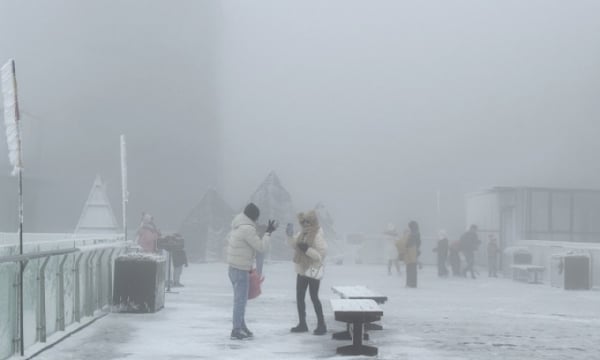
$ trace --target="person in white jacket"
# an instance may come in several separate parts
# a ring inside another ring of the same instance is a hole
[[[275,221],[269,220],[265,234],[262,238],[258,236],[256,228],[256,222],[259,218],[260,212],[258,208],[255,204],[251,203],[245,207],[243,213],[237,215],[233,220],[231,226],[231,230],[228,237],[227,252],[227,261],[229,265],[228,274],[233,287],[234,294],[233,315],[233,327],[230,338],[234,340],[239,340],[253,336],[253,334],[247,327],[245,321],[245,309],[248,298],[249,286],[249,274],[255,260],[256,252],[265,252],[269,246],[271,234],[276,228]]]
[[[313,332],[314,335],[324,335],[327,331],[324,319],[322,306],[318,296],[320,281],[322,275],[322,271],[311,274],[309,270],[322,269],[327,249],[327,245],[315,211],[298,214],[299,221],[302,228],[300,233],[293,237],[293,230],[289,225],[287,231],[288,239],[288,243],[294,248],[295,252],[293,260],[295,264],[295,270],[297,274],[296,281],[296,297],[299,322],[297,326],[291,328],[291,332],[297,333],[308,331],[306,320],[305,299],[307,287],[317,318],[317,327]]]

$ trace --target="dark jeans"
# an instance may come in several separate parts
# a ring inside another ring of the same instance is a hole
[[[304,276],[298,274],[296,284],[296,297],[298,314],[300,323],[302,324],[306,323],[306,311],[305,298],[307,287],[310,295],[319,324],[324,324],[324,319],[322,307],[318,295],[320,284],[320,280],[315,279]]]

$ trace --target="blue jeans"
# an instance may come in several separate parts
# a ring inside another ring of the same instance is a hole
[[[245,325],[244,316],[245,318],[245,309],[248,297],[249,287],[249,271],[237,269],[229,266],[229,277],[233,287],[234,292],[233,313],[233,329],[242,329]]]

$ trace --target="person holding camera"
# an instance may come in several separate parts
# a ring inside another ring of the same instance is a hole
[[[298,325],[290,329],[294,333],[307,332],[305,301],[306,292],[308,287],[311,300],[313,304],[317,319],[317,326],[313,333],[315,335],[324,335],[327,331],[323,313],[322,305],[319,299],[318,295],[320,283],[323,273],[324,260],[326,253],[327,245],[315,211],[310,211],[306,213],[301,213],[297,216],[301,226],[301,232],[294,237],[292,224],[288,224],[286,231],[288,238],[288,243],[292,246],[295,251],[293,260],[295,264],[296,278],[296,291],[297,309],[299,320]]]
[[[265,252],[268,248],[272,232],[276,230],[277,226],[275,220],[269,220],[264,236],[262,238],[257,234],[256,223],[260,214],[259,208],[254,203],[249,203],[245,208],[243,212],[237,215],[233,220],[231,226],[231,230],[228,237],[227,254],[227,261],[229,265],[228,274],[233,287],[234,297],[233,302],[233,327],[230,337],[233,340],[241,340],[246,338],[253,337],[253,333],[247,328],[245,321],[245,310],[248,299],[249,287],[249,275],[256,258],[256,252]]]

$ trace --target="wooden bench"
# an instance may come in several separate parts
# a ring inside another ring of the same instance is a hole
[[[337,353],[341,355],[362,355],[373,356],[378,354],[378,348],[371,346],[363,345],[363,327],[372,322],[380,320],[383,315],[383,311],[379,307],[375,301],[370,299],[330,299],[331,306],[334,313],[335,321],[346,322],[348,331],[353,342],[352,345],[337,347]]]
[[[384,304],[388,300],[387,296],[382,295],[373,291],[365,286],[357,285],[352,286],[336,286],[332,287],[332,291],[337,294],[343,299],[369,299],[374,301],[378,304]],[[378,324],[367,324],[367,330],[381,330],[384,328]],[[368,334],[364,337],[368,340]],[[348,336],[344,336],[344,338],[348,338]]]
[[[531,283],[541,283],[542,277],[541,275],[545,269],[543,266],[534,265],[530,264],[511,264],[512,274],[513,280],[526,282]]]

